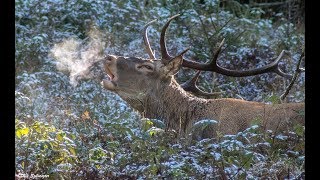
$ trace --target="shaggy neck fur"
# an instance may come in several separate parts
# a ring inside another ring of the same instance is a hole
[[[172,78],[169,85],[161,85],[166,83],[159,83],[158,87],[150,91],[143,101],[144,105],[143,111],[140,111],[145,117],[153,119],[158,119],[163,120],[167,128],[172,129],[182,135],[186,134],[191,127],[197,119],[205,118],[204,116],[206,109],[207,100],[198,98],[188,93],[181,88],[174,78]]]

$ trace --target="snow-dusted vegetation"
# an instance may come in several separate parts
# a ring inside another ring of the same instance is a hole
[[[121,1],[69,0],[15,0],[16,52],[15,62],[16,66],[16,117],[15,121],[16,131],[16,174],[34,174],[49,175],[50,179],[153,179],[161,178],[170,179],[255,179],[259,178],[282,179],[304,179],[305,150],[304,141],[304,126],[298,126],[282,135],[274,135],[272,131],[265,132],[260,130],[258,121],[249,128],[235,135],[222,135],[214,139],[205,139],[197,141],[177,137],[177,132],[167,130],[161,120],[148,119],[141,117],[117,95],[102,88],[97,73],[88,72],[88,68],[106,53],[127,56],[147,57],[142,40],[142,28],[148,22],[154,19],[159,19],[149,29],[148,33],[152,48],[156,50],[156,57],[159,58],[159,40],[161,28],[168,18],[178,13],[182,14],[173,21],[167,32],[167,45],[170,53],[175,54],[188,47],[192,47],[185,56],[193,61],[206,62],[212,58],[212,51],[225,37],[225,45],[217,64],[230,69],[245,69],[262,66],[270,62],[283,50],[289,51],[290,55],[284,57],[280,65],[284,71],[293,74],[304,47],[304,31],[295,23],[289,21],[286,15],[280,12],[269,15],[262,9],[237,3],[223,4],[216,0],[187,0],[183,1],[167,0]],[[279,103],[279,96],[284,92],[290,81],[273,73],[264,74],[252,77],[233,78],[210,72],[202,72],[198,84],[200,88],[209,92],[221,92],[220,97],[230,97],[269,103]],[[292,102],[304,102],[304,73],[301,73],[285,101]],[[195,74],[194,70],[184,69],[175,76],[179,82],[183,83]],[[194,125],[195,131],[215,121],[205,120]]]

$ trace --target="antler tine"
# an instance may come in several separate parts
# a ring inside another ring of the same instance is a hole
[[[269,72],[273,72],[283,77],[287,78],[291,78],[293,76],[291,75],[283,72],[279,67],[279,62],[283,56],[286,51],[283,50],[280,54],[276,60],[269,64],[262,67],[253,69],[245,70],[233,70],[227,69],[222,67],[217,64],[217,60],[218,56],[221,51],[222,46],[224,42],[224,38],[219,46],[217,50],[214,54],[212,59],[210,63],[200,63],[184,59],[182,66],[194,69],[206,71],[211,71],[219,73],[225,75],[235,77],[237,77],[252,76]]]
[[[181,85],[181,86],[184,90],[192,93],[196,95],[202,96],[207,98],[211,98],[216,97],[216,96],[221,94],[221,92],[209,93],[205,92],[198,88],[197,84],[196,86],[196,81],[197,81],[199,76],[201,72],[202,71],[198,71],[193,78],[190,79],[182,84]]]
[[[165,64],[172,59],[172,55],[171,57],[167,51],[165,39],[165,35],[167,28],[172,20],[177,17],[181,15],[180,14],[176,14],[178,15],[175,15],[170,18],[169,19],[163,27],[161,32],[160,41],[160,46],[162,59]]]
[[[192,78],[180,85],[185,91],[189,91],[193,92],[196,87],[196,81],[197,81],[199,76],[201,72],[200,69],[194,76],[193,78]]]
[[[190,50],[190,47],[187,48],[178,54],[176,57],[181,56],[182,58],[184,54],[189,50]]]
[[[272,71],[277,74],[281,76],[286,78],[290,78],[291,79],[292,77],[293,76],[287,73],[285,73],[280,69],[279,64],[279,63],[281,59],[285,53],[290,53],[284,50],[281,51],[281,52],[274,62],[273,62],[269,64],[273,66],[270,67],[270,71]]]
[[[213,55],[213,58],[210,64],[217,64],[217,60],[220,53],[223,45],[225,41],[225,38],[223,38],[223,39],[220,43],[217,50],[216,51]]]
[[[149,42],[147,33],[147,29],[150,25],[156,21],[158,20],[156,19],[154,20],[153,20],[149,22],[144,26],[143,31],[143,38],[146,49],[146,50],[148,54],[151,59],[155,59],[155,53],[153,52]]]

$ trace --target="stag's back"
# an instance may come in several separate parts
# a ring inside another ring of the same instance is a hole
[[[272,104],[268,104],[256,102],[246,101],[237,99],[225,98],[219,99],[211,100],[207,102],[207,107],[204,113],[208,113],[208,118],[214,119],[218,121],[218,124],[210,128],[205,132],[204,136],[209,136],[213,132],[217,131],[223,134],[234,134],[247,128],[252,125],[257,124],[265,130],[271,130],[276,133],[278,132],[282,132],[286,130],[291,130],[296,124],[303,125],[305,124],[304,109],[305,106],[304,103],[294,103]]]

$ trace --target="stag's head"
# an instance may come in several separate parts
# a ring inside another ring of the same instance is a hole
[[[137,95],[141,93],[145,93],[153,87],[160,83],[170,83],[172,78],[179,70],[181,66],[182,62],[182,54],[186,51],[173,58],[168,61],[153,59],[147,59],[132,57],[125,57],[121,56],[109,55],[105,58],[104,65],[105,71],[110,79],[104,79],[103,84],[106,89],[117,92],[121,92],[133,95]]]

